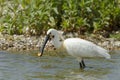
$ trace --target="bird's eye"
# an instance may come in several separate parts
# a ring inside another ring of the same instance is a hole
[[[54,38],[54,35],[52,35],[52,38]]]

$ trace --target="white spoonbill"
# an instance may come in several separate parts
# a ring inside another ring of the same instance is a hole
[[[89,41],[78,38],[69,38],[64,40],[62,37],[62,36],[57,30],[53,29],[49,29],[47,32],[47,34],[43,43],[42,47],[40,49],[40,53],[39,51],[38,56],[42,56],[44,49],[45,46],[48,40],[51,40],[53,44],[56,49],[58,48],[62,48],[66,50],[68,54],[74,57],[76,57],[79,62],[81,70],[82,69],[86,68],[85,67],[85,64],[83,59],[89,57],[103,57],[107,59],[109,59],[112,57],[107,53],[109,52],[105,49],[99,46],[98,46],[95,44]]]

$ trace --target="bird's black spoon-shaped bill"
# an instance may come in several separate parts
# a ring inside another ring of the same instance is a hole
[[[39,51],[38,56],[40,56],[40,58],[43,54],[45,46],[50,37],[48,34],[45,38],[45,39],[42,46],[41,45],[40,52]]]

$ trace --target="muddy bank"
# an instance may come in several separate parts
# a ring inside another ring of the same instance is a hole
[[[38,50],[42,44],[43,40],[44,40],[44,36],[32,36],[16,35],[9,35],[5,34],[5,35],[0,34],[0,50],[14,50],[18,51],[29,50]],[[105,38],[98,36],[91,36],[93,35],[89,36],[84,36],[86,35],[82,36],[83,35],[79,36],[81,35],[78,36],[77,34],[67,34],[63,37],[65,38],[74,37],[80,37],[87,40],[91,41],[97,44],[98,45],[99,45],[107,49],[112,50],[120,50],[120,41],[113,38]],[[52,44],[49,42],[48,41],[46,49],[52,49]]]

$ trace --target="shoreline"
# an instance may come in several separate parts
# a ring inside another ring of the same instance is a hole
[[[33,36],[17,35],[10,35],[6,34],[4,35],[0,34],[0,50],[9,51],[17,51],[32,50],[39,50],[39,49],[41,46],[44,39],[44,36]],[[116,38],[105,38],[98,36],[93,36],[79,35],[79,37],[76,33],[76,35],[70,34],[68,34],[64,36],[64,38],[77,37],[90,41],[106,49],[111,50],[120,50],[120,41],[115,39]],[[53,50],[52,45],[50,42],[48,42],[46,47],[45,49],[49,50]]]

